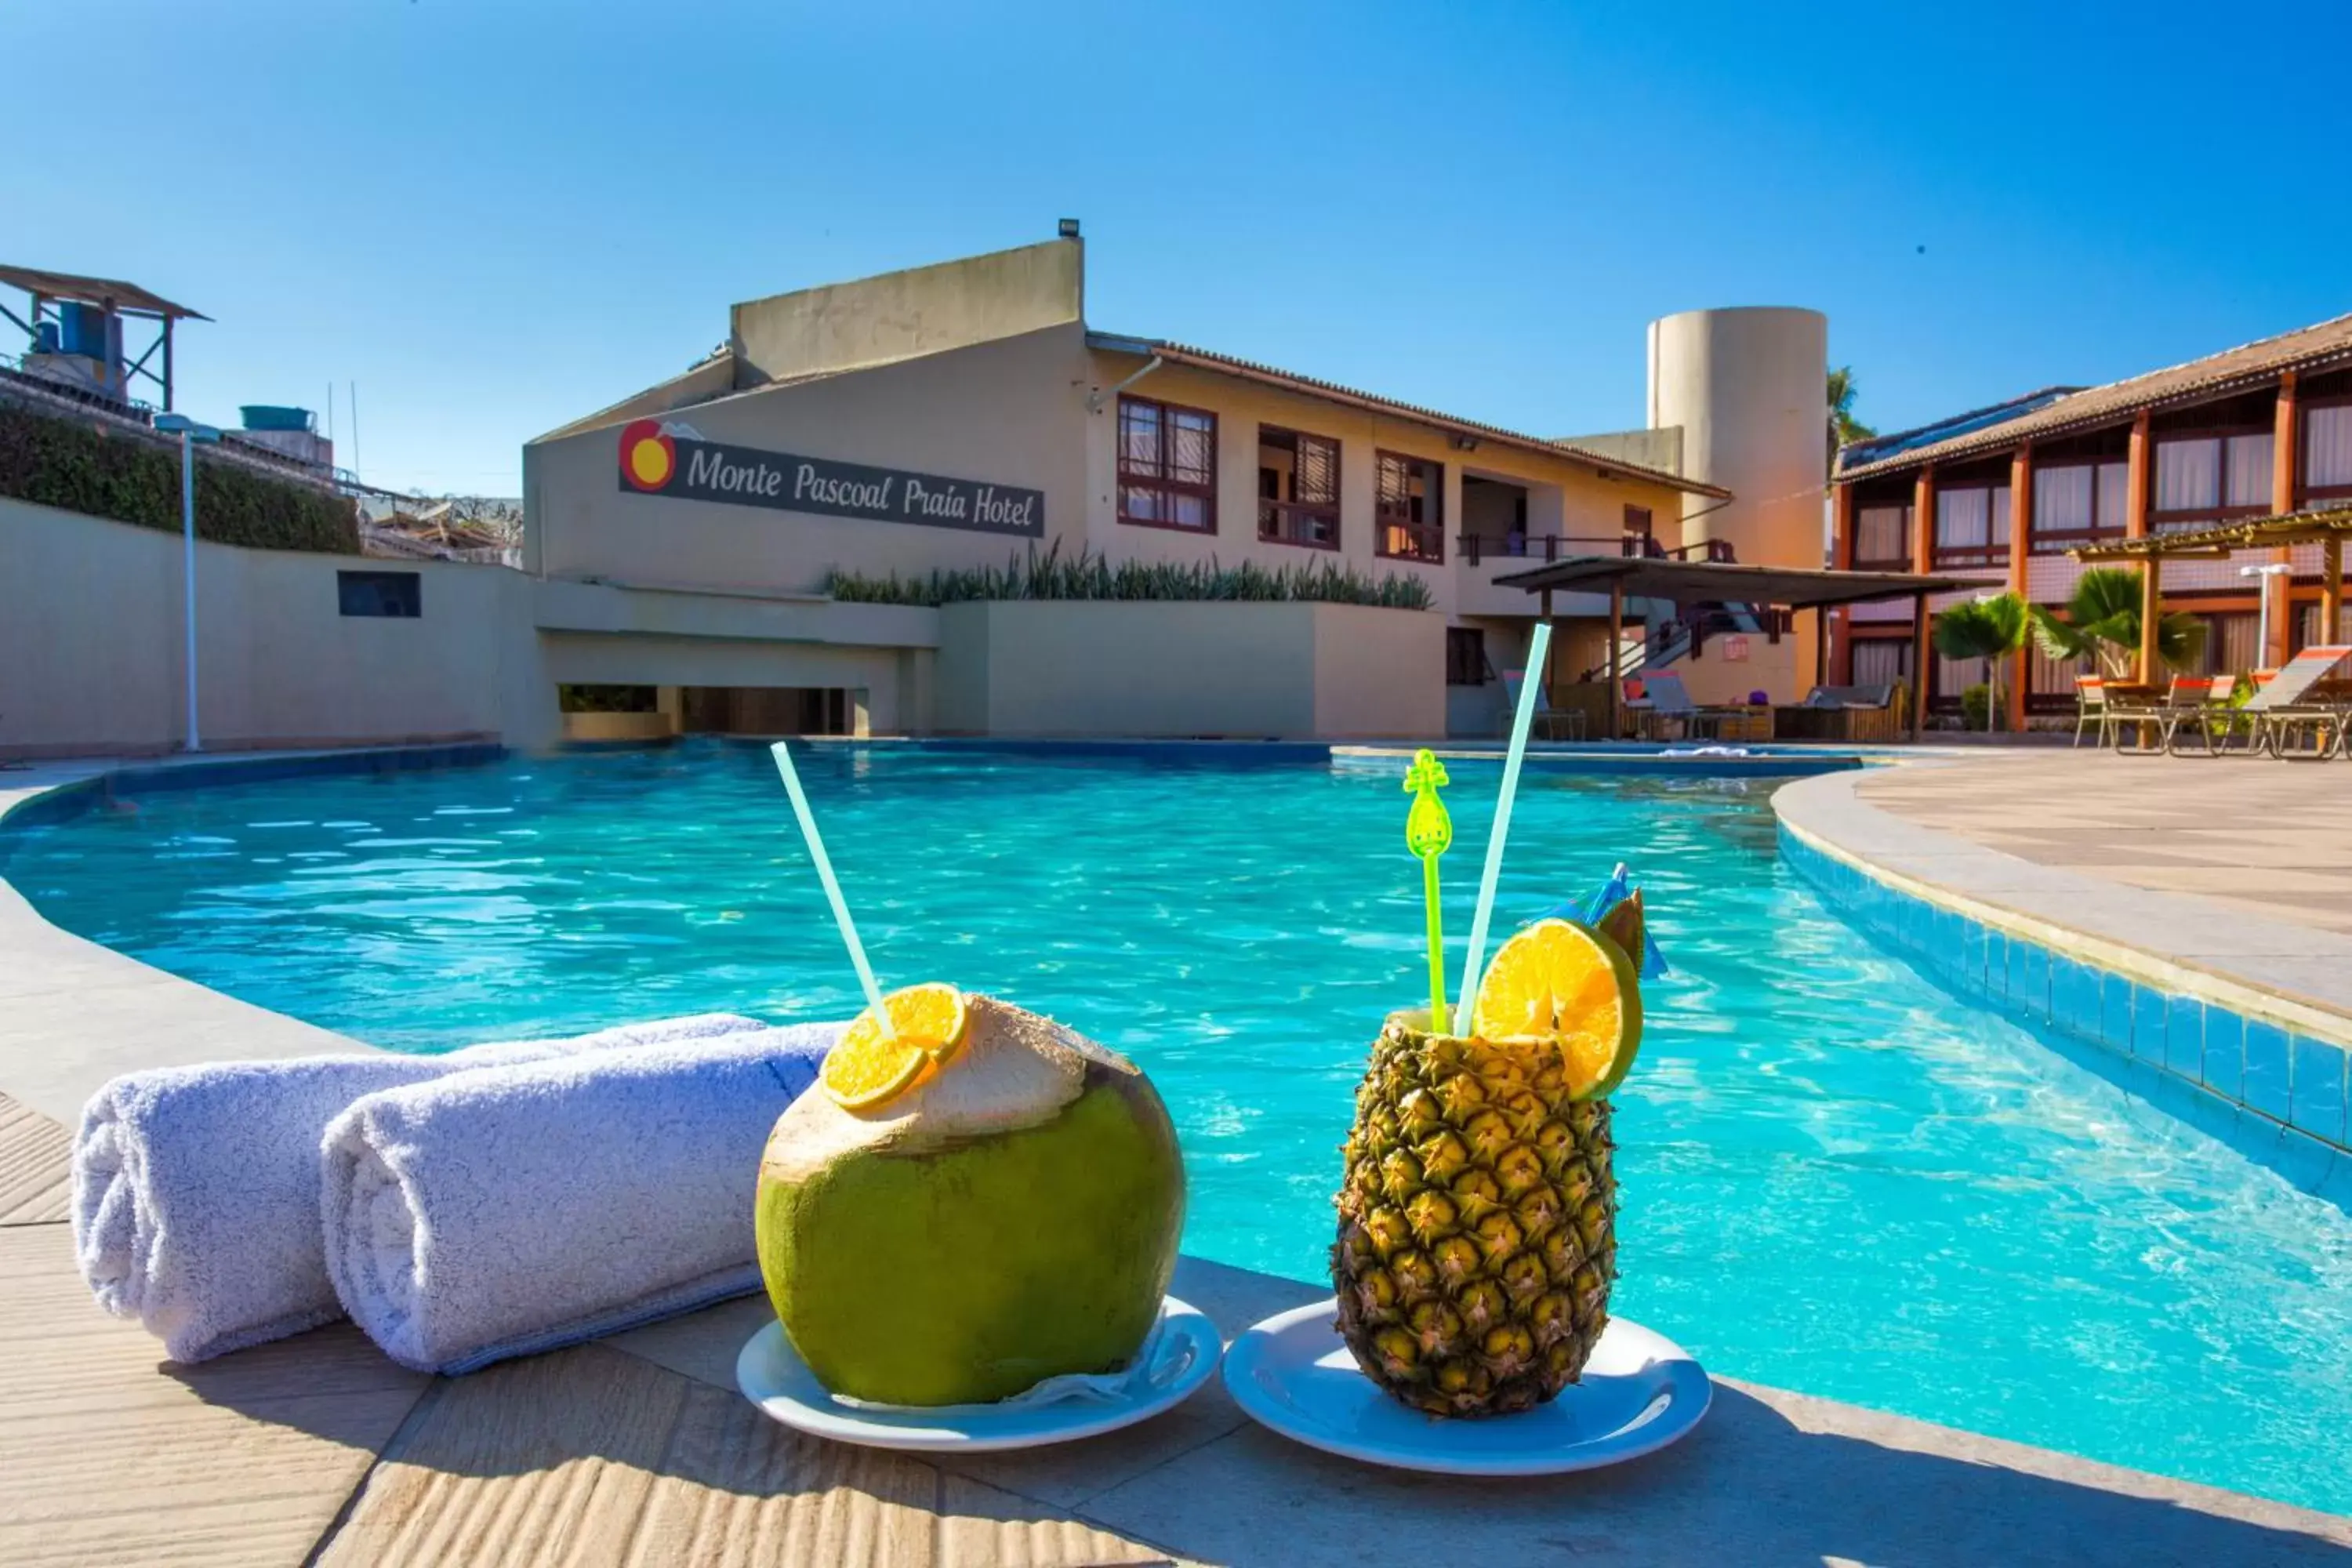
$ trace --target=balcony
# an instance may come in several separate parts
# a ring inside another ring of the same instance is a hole
[[[1465,565],[1478,566],[1490,557],[1507,563],[1514,571],[1531,562],[1551,563],[1578,556],[1617,554],[1664,559],[1697,560],[1721,563],[1735,562],[1733,549],[1728,541],[1710,540],[1669,549],[1646,533],[1628,532],[1608,536],[1538,535],[1512,535],[1499,538],[1466,533],[1456,537],[1456,548]]]
[[[1339,547],[1339,507],[1336,502],[1319,503],[1285,501],[1261,498],[1258,511],[1258,537],[1261,542],[1284,543],[1334,552]]]

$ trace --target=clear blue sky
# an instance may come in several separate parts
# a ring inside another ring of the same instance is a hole
[[[0,260],[128,278],[214,315],[182,341],[182,405],[226,420],[240,402],[322,403],[327,384],[358,382],[363,477],[400,488],[516,494],[521,441],[681,369],[723,336],[730,300],[1047,237],[1063,215],[1085,220],[1095,326],[1193,342],[1512,426],[1554,435],[1641,423],[1643,324],[1661,312],[1712,305],[1795,302],[1829,312],[1832,359],[1855,366],[1865,419],[1893,428],[2053,382],[2108,380],[2352,310],[2345,132],[2319,105],[2352,43],[2352,10],[2338,5],[1859,7],[1811,5],[961,5],[442,0],[236,0],[213,5],[21,0],[6,7],[11,85],[0,98]]]

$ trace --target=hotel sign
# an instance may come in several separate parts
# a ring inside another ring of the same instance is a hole
[[[622,429],[618,451],[621,489],[704,501],[1034,538],[1044,536],[1044,494],[1041,490],[792,455],[708,441],[681,423],[638,420]]]

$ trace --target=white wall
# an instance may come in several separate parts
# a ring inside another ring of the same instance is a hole
[[[544,682],[530,634],[526,579],[501,568],[198,545],[199,726],[206,747],[222,749],[497,735]],[[175,534],[0,498],[0,756],[160,752],[184,741],[182,540]],[[421,618],[343,617],[339,612],[338,570],[416,570],[421,579]]]
[[[1427,737],[1444,733],[1443,618],[1433,613],[1315,604],[1049,601],[956,605],[940,610],[939,724],[946,732],[1047,736],[1315,738]]]

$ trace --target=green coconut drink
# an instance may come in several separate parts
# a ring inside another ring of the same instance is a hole
[[[881,1404],[940,1405],[1000,1401],[1055,1374],[1111,1373],[1129,1363],[1150,1335],[1172,1274],[1184,1213],[1184,1180],[1174,1129],[1160,1098],[1139,1068],[1055,1022],[1006,1003],[932,984],[894,994],[886,1003],[897,1028],[882,1030],[870,1009],[829,1057],[821,1088],[801,1097],[778,1121],[762,1159],[756,1208],[757,1247],[769,1294],[792,1346],[830,1392]]]

